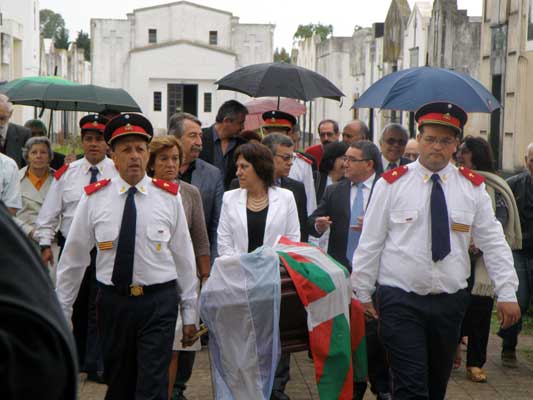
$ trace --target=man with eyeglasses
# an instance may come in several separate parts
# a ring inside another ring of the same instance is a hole
[[[316,208],[316,194],[314,181],[313,168],[314,160],[308,154],[293,150],[293,162],[288,177],[303,184],[305,188],[306,198],[307,214],[312,213]],[[296,125],[296,118],[290,114],[279,110],[273,110],[262,113],[262,118],[264,122],[262,128],[264,133],[267,135],[274,133],[285,135],[290,138],[291,129]]]
[[[509,327],[520,319],[520,311],[516,299],[518,284],[511,251],[506,241],[501,225],[495,217],[490,198],[485,188],[483,177],[465,168],[456,168],[450,161],[457,148],[468,115],[456,105],[439,102],[423,106],[414,114],[418,125],[419,159],[413,163],[385,172],[375,186],[372,201],[366,211],[362,234],[353,258],[352,286],[367,315],[379,320],[381,339],[386,349],[391,370],[393,399],[444,399],[459,338],[461,325],[468,301],[467,282],[471,269],[468,250],[472,241],[482,250],[489,275],[495,284],[498,316],[502,327]],[[377,311],[372,302],[372,295],[376,291]]]
[[[411,162],[411,160],[403,156],[408,139],[408,134],[406,129],[400,124],[393,123],[387,125],[383,130],[379,142],[382,154],[382,162],[383,166],[386,171],[393,169],[399,166],[407,164]]]
[[[327,253],[351,272],[351,261],[361,233],[364,212],[371,198],[373,188],[382,171],[380,152],[376,145],[369,141],[354,141],[347,150],[344,157],[345,171],[345,179],[328,186],[316,210],[308,219],[307,227],[311,236],[320,237],[329,229],[330,233]],[[378,399],[390,399],[390,392],[388,385],[389,377],[384,355],[375,332],[378,327],[374,323],[372,327],[368,327],[367,335],[369,378],[372,388]],[[367,385],[363,383],[356,383],[354,391],[354,399],[362,399]]]
[[[329,119],[325,119],[320,122],[318,126],[318,130],[320,141],[320,143],[309,147],[304,150],[315,158],[318,167],[320,166],[320,162],[323,154],[324,148],[327,144],[339,141],[340,135],[338,123],[336,121]]]

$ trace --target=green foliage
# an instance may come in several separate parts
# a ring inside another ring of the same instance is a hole
[[[294,39],[303,39],[310,38],[314,34],[318,35],[322,40],[327,39],[333,32],[333,25],[324,25],[320,23],[316,24],[310,23],[306,25],[299,25],[296,32],[293,36]]]
[[[69,41],[69,32],[66,28],[62,27],[61,26],[54,36],[54,45],[56,49],[68,49]]]
[[[61,14],[55,12],[49,9],[41,9],[40,12],[40,32],[44,38],[54,38],[56,34],[61,28],[65,29],[65,22]]]
[[[83,30],[80,30],[76,39],[76,43],[77,47],[84,50],[84,57],[86,61],[90,61],[91,40],[88,33],[83,32]]]
[[[289,54],[283,46],[280,51],[278,48],[275,49],[273,61],[276,62],[280,62],[291,63],[291,58]]]

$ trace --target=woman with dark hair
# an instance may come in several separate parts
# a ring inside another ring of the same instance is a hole
[[[321,199],[326,187],[333,183],[337,182],[344,178],[344,156],[350,145],[345,142],[334,142],[325,147],[315,184],[317,203],[318,204]]]
[[[300,229],[297,209],[293,194],[288,190],[274,186],[274,163],[272,153],[266,146],[256,143],[247,143],[238,147],[235,153],[236,173],[241,188],[229,191],[224,194],[218,230],[218,246],[219,256],[251,252],[263,245],[273,246],[279,234],[283,235],[294,241],[300,241]]]
[[[487,348],[493,304],[494,287],[487,273],[481,252],[475,247],[475,243],[471,243],[470,250],[470,257],[472,269],[468,287],[471,294],[470,302],[463,320],[462,336],[468,336],[466,371],[468,379],[474,382],[486,382],[487,378],[482,368],[486,360]],[[511,248],[514,249],[521,244],[521,233],[517,207],[512,191],[506,182],[496,174],[492,152],[489,144],[484,138],[468,136],[465,137],[456,154],[458,166],[474,170],[485,178],[486,190],[491,198],[496,217],[502,225],[507,240]],[[458,346],[454,367],[458,368],[461,363],[461,354]]]

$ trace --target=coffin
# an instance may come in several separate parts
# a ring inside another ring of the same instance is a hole
[[[307,314],[303,305],[299,298],[295,287],[285,267],[280,262],[281,294],[280,319],[280,335],[282,351],[287,353],[303,351],[309,349],[309,341],[307,321]]]

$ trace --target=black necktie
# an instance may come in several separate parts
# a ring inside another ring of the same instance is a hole
[[[97,182],[97,176],[99,172],[98,168],[94,166],[91,166],[90,168],[91,176],[90,181],[89,183],[91,184]]]
[[[122,291],[127,291],[132,282],[135,246],[136,220],[136,209],[134,196],[137,191],[136,187],[130,187],[128,191],[123,214],[119,236],[111,282]]]
[[[439,181],[441,177],[437,174],[433,174],[431,177],[433,184],[430,200],[431,224],[432,254],[432,258],[434,262],[444,259],[450,252],[450,232],[448,215],[446,201],[442,187]]]
[[[390,162],[387,167],[387,171],[390,170],[391,170],[397,167],[396,163]]]

